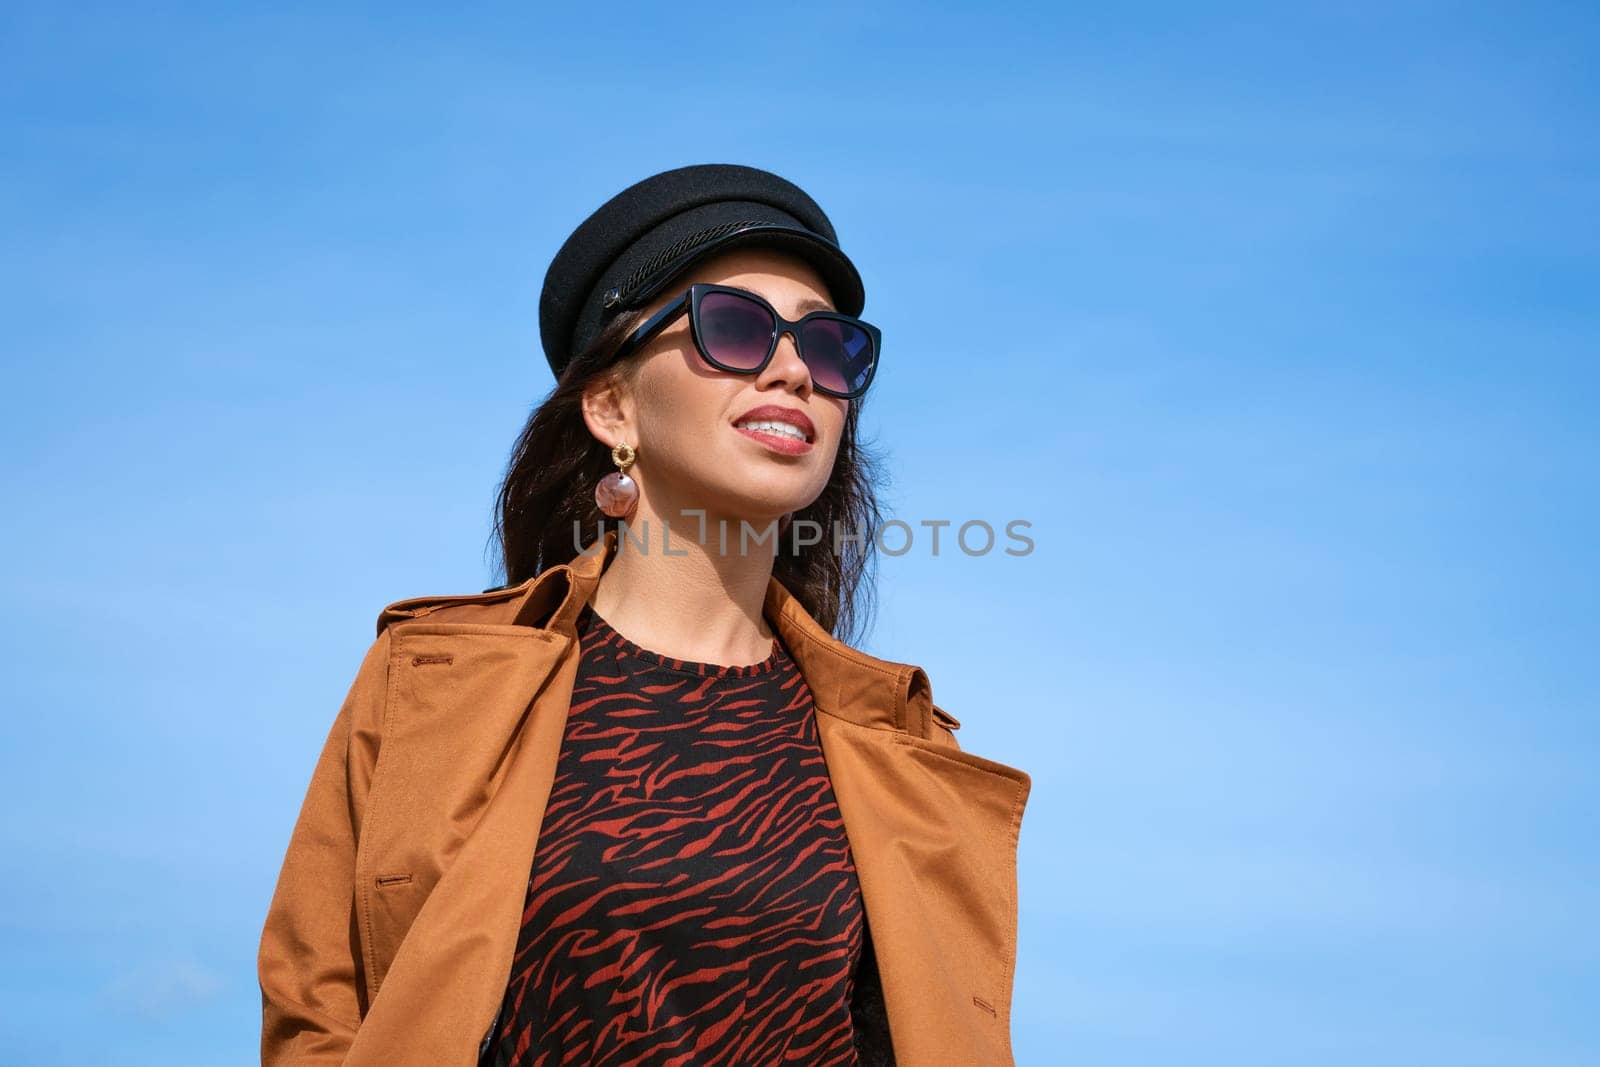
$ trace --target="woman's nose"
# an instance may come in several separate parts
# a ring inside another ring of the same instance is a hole
[[[758,384],[771,385],[781,384],[790,389],[808,396],[812,392],[813,384],[809,369],[800,356],[796,337],[792,331],[787,330],[779,336],[777,346],[770,361],[759,376],[761,380]]]

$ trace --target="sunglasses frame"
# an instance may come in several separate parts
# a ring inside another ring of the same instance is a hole
[[[634,330],[618,347],[611,360],[620,360],[647,342],[687,311],[690,316],[692,338],[700,357],[710,366],[723,372],[748,376],[758,375],[770,362],[783,335],[790,334],[804,363],[803,347],[799,330],[807,322],[817,319],[839,320],[863,330],[872,344],[872,358],[864,381],[858,389],[846,393],[820,385],[810,365],[806,364],[814,390],[827,395],[849,400],[862,396],[873,381],[881,354],[881,329],[861,319],[834,311],[820,309],[809,312],[797,320],[787,320],[759,294],[747,289],[710,283],[696,283]],[[731,367],[719,362],[709,353],[700,336],[700,307],[704,297],[716,293],[726,293],[757,303],[768,311],[775,323],[766,354],[758,365],[751,369]]]

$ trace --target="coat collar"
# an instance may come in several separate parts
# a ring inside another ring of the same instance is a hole
[[[876,658],[842,643],[817,622],[776,577],[770,577],[762,611],[803,674],[819,709],[868,728],[891,730],[926,739],[934,728],[931,689],[926,672],[919,666]],[[617,553],[617,533],[610,529],[569,562],[548,569],[509,592],[517,594],[507,610],[514,624],[536,627],[576,641],[576,622],[584,606],[591,600],[602,575]]]

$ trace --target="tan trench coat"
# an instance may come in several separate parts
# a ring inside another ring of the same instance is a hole
[[[410,598],[389,605],[325,743],[293,831],[259,944],[258,972],[263,1001],[263,1064],[346,1064],[352,1067],[473,1067],[481,1038],[500,1008],[510,971],[537,835],[553,779],[579,656],[575,621],[616,549],[612,532],[603,548],[510,588],[463,596]],[[832,638],[774,578],[763,609],[812,690],[821,744],[858,874],[898,1067],[1011,1064],[1010,1023],[1017,917],[1016,845],[1031,777],[1020,770],[960,750],[952,732],[960,724],[935,704],[923,669],[871,657]]]

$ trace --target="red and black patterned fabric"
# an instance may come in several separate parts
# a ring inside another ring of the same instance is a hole
[[[762,1064],[856,1065],[859,1034],[852,1014],[868,1003],[880,1045],[888,1045],[880,1001],[863,998],[876,990],[876,972],[856,969],[870,948],[859,884],[817,734],[811,695],[795,663],[777,638],[766,660],[746,666],[679,661],[642,648],[616,632],[589,607],[580,616],[581,656],[565,735],[532,867],[522,925],[501,1013],[488,1035],[482,1063],[491,1067]]]

